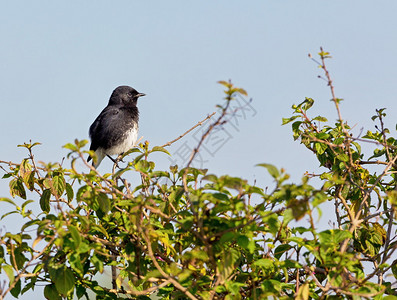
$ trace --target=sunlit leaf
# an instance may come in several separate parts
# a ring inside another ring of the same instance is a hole
[[[271,176],[276,179],[280,176],[280,174],[278,170],[275,166],[270,164],[262,163],[263,164],[258,164],[255,166],[260,166],[266,168]]]

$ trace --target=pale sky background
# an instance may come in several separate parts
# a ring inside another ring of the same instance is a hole
[[[329,90],[324,81],[317,78],[321,72],[308,57],[308,53],[316,54],[322,45],[334,58],[327,63],[334,81],[337,96],[346,100],[341,105],[343,117],[359,132],[361,128],[372,129],[371,117],[376,108],[387,107],[387,125],[395,133],[397,63],[396,59],[397,37],[397,1],[344,0],[324,1],[317,0],[251,1],[220,0],[215,1],[129,1],[3,1],[0,5],[0,84],[1,106],[0,131],[1,140],[0,160],[20,162],[26,155],[24,150],[15,146],[31,140],[43,143],[35,150],[37,160],[59,162],[68,153],[61,146],[76,139],[88,139],[88,128],[106,104],[113,89],[119,85],[129,85],[148,95],[139,101],[140,118],[140,134],[154,146],[163,144],[175,138],[215,110],[215,105],[222,102],[223,92],[217,81],[231,79],[235,84],[247,90],[256,113],[240,120],[238,128],[225,127],[232,138],[213,156],[202,152],[211,173],[241,176],[264,187],[273,183],[265,170],[254,166],[258,163],[270,163],[286,169],[292,176],[292,181],[299,182],[304,171],[319,172],[315,157],[300,144],[293,141],[290,126],[281,126],[281,118],[291,116],[291,106],[311,97],[316,100],[312,115],[321,114],[333,121],[336,117]],[[188,135],[168,150],[175,154],[185,142],[192,147],[196,144],[193,135]],[[8,196],[8,180],[0,180],[0,196]],[[108,172],[111,164],[105,161],[100,167],[101,172]],[[6,230],[17,230],[12,221],[8,217]],[[159,161],[159,167],[167,167],[169,162],[165,157]],[[33,293],[28,293],[18,299],[29,299]],[[0,222],[3,231],[5,224]]]

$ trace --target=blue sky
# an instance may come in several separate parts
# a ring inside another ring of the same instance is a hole
[[[394,130],[396,110],[395,102],[397,71],[396,59],[397,35],[397,1],[321,1],[317,0],[301,1],[247,1],[221,0],[216,1],[70,1],[62,3],[51,1],[3,1],[0,5],[0,84],[1,106],[0,131],[1,141],[0,160],[20,161],[27,155],[16,145],[31,140],[43,143],[36,151],[36,159],[46,161],[60,161],[67,153],[61,146],[76,139],[88,139],[88,128],[100,111],[104,108],[113,89],[119,85],[129,85],[148,95],[138,102],[141,114],[140,134],[153,145],[161,145],[175,138],[215,110],[215,105],[222,102],[222,87],[215,82],[230,79],[237,85],[247,90],[256,114],[242,119],[237,128],[226,127],[232,137],[213,155],[202,153],[211,172],[245,177],[261,186],[271,185],[271,180],[264,170],[253,165],[265,162],[286,168],[296,182],[305,171],[319,172],[314,156],[292,139],[290,126],[281,126],[281,118],[291,116],[291,104],[300,102],[307,96],[317,100],[312,115],[321,114],[332,120],[336,119],[336,113],[330,99],[330,93],[324,81],[317,78],[321,72],[306,54],[318,52],[321,45],[334,56],[328,63],[338,97],[346,99],[342,105],[342,115],[359,132],[361,128],[369,129],[372,125],[370,119],[376,108],[387,107],[388,118],[387,125]],[[194,137],[189,135],[169,149],[171,153],[177,153],[185,142],[194,147]],[[3,179],[0,183],[1,197],[8,194],[7,182]],[[102,172],[108,172],[111,163],[105,162],[99,167]],[[166,158],[159,158],[159,167],[166,167],[169,162]]]

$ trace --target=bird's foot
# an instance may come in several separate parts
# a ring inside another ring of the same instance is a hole
[[[116,158],[116,162],[120,162],[124,163],[123,158],[122,160],[124,153],[122,153]]]
[[[120,154],[116,159],[113,158],[109,155],[107,155],[113,162],[117,168],[121,169],[119,165],[117,164],[120,162],[124,163],[123,159],[122,161],[123,154],[124,153]]]
[[[119,164],[118,166],[118,162],[122,161],[117,158],[115,159],[113,158],[109,155],[107,155],[112,161],[115,165],[116,167],[120,169]]]

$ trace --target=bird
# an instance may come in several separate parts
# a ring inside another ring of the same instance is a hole
[[[92,165],[97,169],[101,162],[107,155],[113,162],[117,162],[110,156],[114,155],[118,156],[123,153],[134,147],[137,139],[139,126],[139,111],[137,105],[138,98],[146,95],[144,93],[140,93],[132,87],[123,85],[116,88],[111,95],[107,106],[102,111],[89,128],[89,134],[91,141],[90,150],[95,151],[97,159],[95,163],[93,159]],[[87,160],[88,163],[92,158],[90,155]]]

